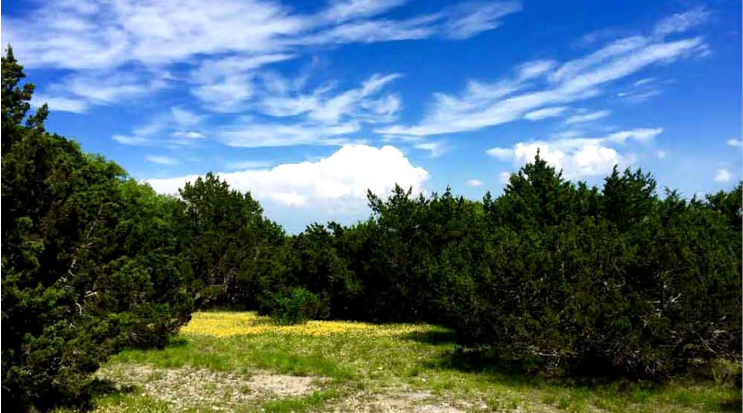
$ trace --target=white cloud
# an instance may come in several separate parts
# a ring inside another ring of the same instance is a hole
[[[412,187],[415,193],[423,191],[423,186],[429,175],[425,169],[413,166],[400,150],[392,146],[386,146],[379,148],[363,145],[346,145],[330,156],[314,162],[307,162],[279,165],[270,169],[260,170],[249,170],[217,174],[234,188],[243,191],[249,191],[262,202],[307,209],[318,208],[337,211],[362,211],[366,205],[366,191],[370,190],[380,196],[387,195],[396,183],[405,188]],[[161,193],[176,193],[186,182],[195,180],[197,175],[176,178],[147,180],[154,189]]]
[[[170,136],[179,139],[184,139],[188,140],[193,139],[204,139],[205,135],[199,132],[193,131],[183,131],[179,130],[179,131],[172,132]]]
[[[438,32],[437,22],[441,20],[442,14],[434,14],[415,17],[404,20],[392,20],[382,19],[357,21],[343,24],[306,36],[293,40],[294,44],[298,46],[353,43],[364,43],[387,42],[405,40],[419,40],[435,36]]]
[[[483,185],[483,182],[477,179],[470,179],[466,181],[466,185],[472,187],[479,187]]]
[[[607,110],[600,110],[602,111],[597,111],[583,114],[575,115],[568,118],[565,122],[567,124],[572,124],[579,123],[590,122],[601,119],[610,115],[611,112]]]
[[[308,95],[287,96],[271,95],[264,97],[257,105],[257,109],[265,114],[276,117],[283,117],[305,115],[307,120],[320,123],[333,125],[348,117],[369,122],[383,122],[393,120],[401,107],[399,98],[393,95],[386,95],[378,99],[374,97],[388,84],[402,75],[398,74],[390,74],[386,75],[374,74],[357,89],[351,89],[333,96],[328,95],[333,86],[329,85],[318,88]]]
[[[499,181],[503,184],[507,184],[509,181],[512,174],[509,172],[501,172],[499,175]]]
[[[634,160],[635,156],[631,153],[620,153],[619,149],[630,140],[641,142],[649,141],[662,132],[662,128],[656,129],[638,129],[616,132],[601,138],[575,138],[550,141],[538,141],[520,142],[509,148],[498,147],[490,149],[486,153],[503,161],[512,161],[513,165],[518,167],[533,160],[539,150],[540,157],[556,168],[562,169],[565,177],[569,179],[578,179],[603,175],[610,173],[614,165],[627,166]]]
[[[85,113],[89,108],[89,104],[83,100],[71,98],[47,96],[39,94],[35,94],[31,103],[35,107],[39,107],[45,103],[48,105],[50,111],[68,112],[75,113]]]
[[[449,148],[443,141],[432,141],[428,142],[422,142],[416,143],[412,146],[416,149],[427,151],[429,152],[429,156],[433,158],[437,158],[441,156],[447,152]]]
[[[324,19],[332,23],[340,23],[355,19],[375,16],[387,12],[404,4],[408,0],[335,0],[330,2],[330,7],[321,15]]]
[[[56,110],[82,113],[94,105],[100,105],[121,104],[157,91],[167,87],[168,82],[162,75],[152,76],[148,79],[143,76],[94,71],[92,72],[83,72],[66,77],[59,83],[53,84],[36,96],[34,100],[44,100],[50,103],[49,107],[56,106]]]
[[[444,28],[446,33],[447,37],[454,39],[467,39],[483,32],[492,30],[500,26],[501,23],[499,19],[509,14],[521,11],[522,7],[521,3],[516,1],[509,1],[507,2],[494,2],[488,3],[476,2],[464,3],[452,8]]]
[[[248,115],[213,131],[214,136],[222,142],[230,146],[243,147],[261,147],[303,145],[309,144],[322,145],[342,145],[353,141],[347,135],[360,131],[364,123],[386,123],[395,120],[402,106],[398,95],[383,92],[387,85],[402,75],[396,74],[374,74],[356,88],[332,93],[335,89],[334,85],[323,85],[306,94],[298,93],[296,85],[290,86],[290,82],[276,75],[269,77],[271,92],[262,93],[251,106],[258,112],[267,117],[281,119],[256,119]],[[358,137],[352,142],[359,143]]]
[[[175,159],[170,157],[165,156],[149,155],[144,158],[148,162],[154,163],[162,165],[175,165],[179,162]]]
[[[743,140],[741,139],[730,139],[725,142],[730,146],[737,147],[743,147]]]
[[[125,145],[138,146],[143,146],[148,145],[152,142],[149,138],[142,136],[133,136],[119,135],[117,134],[112,137],[113,140],[120,143]]]
[[[276,0],[221,0],[206,7],[200,0],[171,1],[137,0],[98,1],[94,0],[60,0],[36,5],[14,16],[3,16],[3,38],[15,47],[16,56],[27,68],[62,69],[72,74],[42,91],[53,110],[82,112],[92,105],[113,105],[152,96],[165,87],[186,87],[208,112],[243,113],[256,108],[250,104],[257,93],[255,83],[261,76],[260,69],[314,52],[308,45],[331,46],[335,44],[384,42],[439,37],[462,38],[496,28],[505,15],[516,11],[515,3],[481,3],[480,7],[464,12],[457,6],[436,12],[393,19],[386,14],[403,4],[405,0],[335,0],[315,11],[305,12]],[[368,115],[356,122],[392,121],[401,107],[400,97],[390,95],[359,102]],[[337,100],[329,100],[311,114],[322,122],[337,121],[351,96],[339,95]],[[120,140],[140,144],[146,141],[142,136],[121,136]]]
[[[350,142],[349,138],[342,136],[360,131],[359,125],[354,123],[344,123],[336,125],[323,125],[308,123],[303,123],[287,125],[283,124],[248,122],[239,122],[225,127],[215,132],[215,137],[228,146],[239,147],[275,147],[301,145],[342,145]]]
[[[155,115],[145,124],[134,128],[129,134],[117,134],[112,137],[114,140],[122,144],[134,146],[164,146],[172,149],[181,146],[193,144],[197,141],[207,138],[204,134],[196,130],[182,128],[190,126],[197,127],[202,121],[203,117],[192,112],[178,107],[172,107],[169,111]]]
[[[708,20],[710,13],[702,7],[698,7],[682,13],[678,13],[662,20],[654,27],[654,35],[661,37],[675,33],[683,33],[696,26],[704,23]]]
[[[192,95],[201,100],[204,107],[216,112],[239,112],[244,110],[244,103],[254,95],[253,74],[238,74],[210,83],[197,86],[191,90]]]
[[[274,163],[267,161],[239,161],[237,162],[231,162],[226,165],[227,169],[232,170],[239,170],[260,169],[264,169],[269,167]]]
[[[203,117],[192,112],[186,109],[177,106],[170,109],[172,117],[176,125],[180,127],[191,127],[197,125],[202,121]]]
[[[533,121],[537,121],[549,118],[558,116],[565,112],[569,108],[564,106],[560,106],[556,107],[552,107],[541,109],[524,114],[524,119]]]
[[[667,155],[667,152],[662,150],[658,150],[656,154],[659,159],[665,159]]]
[[[297,35],[308,29],[307,16],[291,14],[287,8],[277,2],[256,0],[249,1],[227,0],[204,6],[203,2],[195,0],[142,2],[131,0],[101,3],[63,0],[47,4],[35,11],[32,15],[5,19],[3,35],[20,51],[18,58],[30,67],[54,67],[76,69],[96,69],[117,67],[129,62],[139,62],[147,65],[172,63],[187,60],[195,55],[234,52],[256,53],[274,50],[280,37],[290,35]],[[77,3],[89,6],[84,11]]]
[[[205,6],[200,0],[156,1],[121,0],[113,2],[100,2],[80,0],[59,0],[44,5],[25,14],[4,18],[3,37],[17,48],[19,60],[30,68],[43,67],[71,69],[110,69],[133,63],[149,66],[166,65],[190,61],[200,56],[233,55],[240,59],[254,59],[261,55],[292,54],[300,45],[402,40],[442,36],[462,38],[498,27],[498,19],[517,10],[517,3],[483,3],[464,12],[455,6],[434,14],[413,16],[403,20],[392,20],[382,16],[402,4],[404,0],[369,1],[365,0],[337,1],[313,14],[304,14],[277,1],[269,0],[224,0]]]
[[[653,78],[644,78],[639,80],[638,80],[632,84],[636,87],[641,86],[655,82],[655,79]]]
[[[722,183],[726,183],[728,182],[732,179],[732,175],[729,170],[728,170],[724,168],[721,168],[716,170],[716,174],[714,178],[715,183],[716,182]]]
[[[542,66],[541,70],[525,72],[531,76],[524,76],[523,67],[515,69],[516,74],[493,83],[469,82],[465,90],[458,96],[439,93],[434,95],[434,102],[421,121],[413,126],[398,125],[377,129],[378,133],[397,135],[424,136],[471,131],[519,120],[529,115],[532,119],[540,114],[539,110],[584,100],[601,95],[609,84],[639,72],[653,65],[666,64],[682,58],[704,54],[708,48],[702,38],[696,36],[669,42],[657,37],[634,36],[615,41],[586,56],[565,62],[555,69],[554,64]]]

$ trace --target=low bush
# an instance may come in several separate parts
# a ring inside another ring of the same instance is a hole
[[[327,300],[326,300],[302,287],[298,287],[290,289],[286,292],[278,292],[275,296],[270,310],[270,314],[278,325],[289,325],[302,324],[312,319],[324,318],[327,311]]]

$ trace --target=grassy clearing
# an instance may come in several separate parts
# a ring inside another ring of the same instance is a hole
[[[114,357],[97,375],[113,384],[113,389],[97,397],[97,412],[411,412],[450,413],[496,411],[541,412],[723,412],[741,411],[741,392],[720,380],[698,381],[680,378],[664,386],[610,384],[586,387],[527,377],[501,368],[470,361],[456,352],[451,332],[440,327],[425,325],[378,325],[344,322],[312,322],[299,326],[275,326],[268,320],[251,313],[195,313],[191,323],[183,329],[177,342],[162,351],[127,351]]]

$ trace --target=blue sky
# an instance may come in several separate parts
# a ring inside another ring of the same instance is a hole
[[[568,178],[599,184],[614,164],[651,170],[661,185],[677,189],[686,195],[732,188],[741,178],[741,1],[525,1],[467,2],[384,0],[335,0],[297,3],[249,0],[197,1],[98,1],[64,0],[60,1],[7,1],[2,11],[2,42],[11,46],[37,88],[35,101],[50,105],[49,129],[80,142],[84,150],[101,154],[121,164],[137,179],[148,181],[158,191],[172,193],[186,181],[209,171],[218,172],[235,187],[252,192],[263,204],[267,214],[294,233],[313,221],[336,220],[347,224],[367,216],[366,189],[385,194],[396,183],[428,193],[450,186],[455,193],[478,199],[488,190],[499,193],[508,174],[533,157],[537,149]]]

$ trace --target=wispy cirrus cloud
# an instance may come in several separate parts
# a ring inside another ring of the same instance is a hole
[[[201,129],[204,116],[178,106],[173,106],[169,111],[155,115],[147,123],[134,128],[128,134],[116,134],[111,138],[120,144],[132,146],[164,146],[172,149],[192,144],[206,138],[205,134],[195,129]]]
[[[50,111],[66,112],[82,114],[88,111],[91,105],[85,100],[74,98],[52,96],[48,96],[36,93],[31,103],[35,107],[39,107],[44,104],[48,105]]]
[[[256,110],[264,114],[276,117],[291,117],[303,114],[308,120],[328,124],[336,124],[344,118],[351,117],[356,120],[373,123],[378,122],[390,121],[401,108],[400,100],[396,95],[390,94],[379,97],[379,93],[391,82],[401,77],[401,74],[374,74],[359,87],[335,94],[331,94],[334,88],[332,85],[321,86],[309,94],[286,94],[272,93],[262,97],[255,106]]]
[[[599,111],[590,112],[586,113],[578,114],[571,116],[565,120],[565,123],[569,125],[571,124],[591,122],[610,116],[611,112],[607,110],[601,110]]]
[[[525,70],[523,65],[515,69],[513,75],[492,83],[470,81],[464,91],[457,95],[439,93],[434,95],[433,103],[421,121],[413,126],[399,125],[377,129],[378,133],[389,135],[425,136],[472,131],[524,119],[537,119],[546,114],[554,114],[555,109],[547,109],[585,100],[604,94],[611,84],[657,64],[666,64],[680,59],[707,53],[709,49],[702,37],[689,37],[676,40],[667,40],[666,35],[682,33],[703,22],[705,18],[691,17],[684,13],[661,20],[648,36],[632,36],[614,41],[585,56],[558,64],[553,61],[539,61],[528,63],[534,70]],[[692,15],[703,13],[695,10]]]
[[[275,0],[224,0],[202,8],[204,3],[196,0],[174,1],[148,1],[124,0],[113,2],[103,2],[79,0],[61,0],[46,4],[22,16],[4,16],[3,37],[17,48],[16,56],[29,68],[51,68],[71,70],[114,70],[125,67],[129,70],[146,70],[213,57],[199,72],[206,77],[212,69],[223,75],[232,75],[295,57],[304,52],[307,44],[324,45],[419,39],[434,37],[464,38],[498,27],[500,19],[521,9],[517,2],[485,2],[466,10],[459,7],[451,7],[436,13],[395,20],[383,17],[387,12],[403,4],[405,0],[385,0],[376,2],[361,0],[333,1],[316,13],[302,14]],[[219,89],[218,84],[226,80],[211,79],[213,83],[202,86],[209,90]]]
[[[149,155],[144,158],[148,162],[155,163],[161,165],[174,165],[178,164],[178,161],[174,158],[166,156],[156,155]]]
[[[226,126],[220,127],[218,131],[214,132],[216,138],[227,146],[248,148],[263,147],[277,147],[303,145],[321,145],[338,146],[350,143],[359,143],[363,141],[345,136],[360,131],[360,126],[353,122],[330,125],[306,122],[291,124],[269,123],[262,123],[247,119],[238,121]]]
[[[262,147],[304,145],[310,144],[321,145],[341,145],[351,142],[358,143],[363,140],[347,136],[361,130],[363,124],[387,123],[395,120],[401,108],[400,98],[395,93],[384,93],[385,87],[402,76],[398,74],[374,74],[357,87],[337,92],[335,85],[323,85],[307,93],[288,86],[289,81],[275,76],[271,81],[280,84],[258,95],[250,108],[262,116],[262,121],[248,116],[219,127],[214,132],[215,137],[228,146],[245,147]]]
[[[35,105],[48,103],[51,110],[78,113],[83,113],[94,106],[114,104],[123,104],[168,87],[167,74],[144,76],[139,74],[117,73],[111,73],[97,70],[77,73],[64,77],[61,81],[46,88],[34,96]]]
[[[522,4],[517,1],[508,1],[499,3],[489,2],[468,2],[450,8],[444,29],[448,38],[460,40],[469,38],[477,35],[481,33],[495,29],[501,25],[501,18],[513,13],[518,12],[522,10]]]

